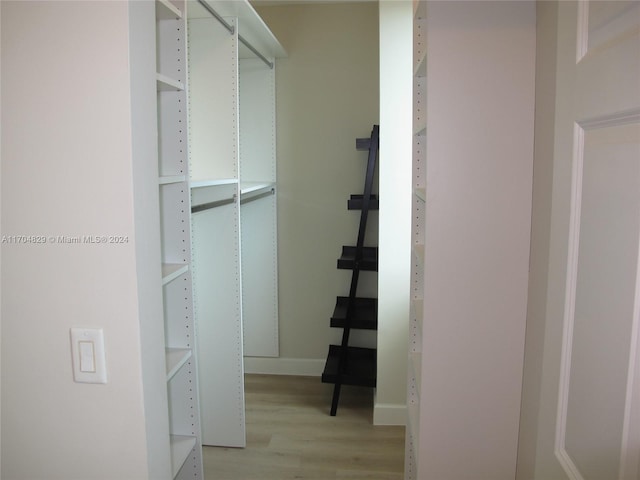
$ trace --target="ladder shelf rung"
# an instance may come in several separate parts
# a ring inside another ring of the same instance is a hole
[[[363,207],[364,195],[351,195],[348,201],[348,210],[361,210]],[[371,195],[369,203],[369,210],[379,210],[379,201],[377,195]]]
[[[346,368],[340,373],[340,359],[342,352],[342,347],[337,345],[330,345],[329,352],[322,376],[322,382],[327,383],[341,384],[359,386],[372,387],[376,387],[376,349],[357,347],[346,347]]]
[[[347,327],[355,329],[377,330],[377,298],[365,298],[357,297],[352,300],[348,297],[339,296],[336,301],[336,305],[330,323],[331,327],[343,328]],[[349,306],[351,302],[351,311],[349,311]]]
[[[378,247],[362,247],[361,258],[356,262],[357,252],[357,247],[353,246],[343,246],[342,255],[337,261],[337,269],[353,269],[358,268],[365,271],[378,271]]]

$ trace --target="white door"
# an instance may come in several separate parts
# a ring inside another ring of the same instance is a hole
[[[640,1],[568,2],[560,1],[558,7],[558,31],[555,134],[545,333],[541,365],[540,404],[534,478],[544,480],[568,479],[609,480],[640,478],[640,357],[639,346],[640,288]]]

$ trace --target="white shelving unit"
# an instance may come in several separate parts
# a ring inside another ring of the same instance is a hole
[[[277,269],[277,185],[276,160],[275,68],[270,68],[261,60],[247,53],[242,55],[239,60],[240,126],[241,247],[242,261],[242,293],[244,357],[275,357],[279,356]],[[271,55],[277,54],[272,50]]]
[[[535,5],[517,2],[476,5],[419,0],[414,2],[413,160],[412,241],[412,304],[409,328],[408,403],[405,473],[407,479],[473,478],[512,479],[516,465],[529,262],[535,62]]]
[[[189,125],[191,202],[193,206],[193,267],[197,334],[203,444],[240,447],[245,446],[244,407],[244,354],[256,354],[253,337],[266,346],[260,353],[277,356],[277,276],[275,138],[275,76],[273,65],[269,67],[243,44],[240,35],[273,64],[276,57],[285,55],[283,49],[247,1],[208,1],[206,7],[194,0],[189,2]],[[214,10],[222,20],[215,18],[210,11]]]
[[[426,43],[426,1],[414,0],[414,71],[413,94],[413,146],[412,169],[413,196],[412,203],[412,235],[411,296],[412,305],[410,311],[407,406],[408,414],[405,447],[405,479],[414,480],[419,478],[420,411],[421,399],[422,351],[423,332],[422,328],[424,293],[424,262],[425,218],[427,194],[426,189],[426,141],[427,129],[426,106],[426,58],[427,54]]]
[[[191,271],[190,204],[187,121],[187,41],[186,0],[156,0],[156,67],[159,175],[162,255],[162,281],[163,289],[167,387],[168,397],[172,478],[177,479],[203,479],[201,449],[197,368],[195,350],[196,346]]]

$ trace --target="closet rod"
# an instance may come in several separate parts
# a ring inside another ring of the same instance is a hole
[[[259,58],[271,69],[273,69],[273,63],[271,62],[265,57],[256,49],[245,39],[239,34],[238,33],[238,37],[241,42],[248,48]]]
[[[215,201],[194,206],[191,207],[191,213],[195,213],[222,206],[236,202],[236,196],[234,193],[233,197],[221,200]]]
[[[199,3],[213,16],[232,34],[234,34],[234,26],[228,23],[204,0],[198,0]],[[273,69],[273,62],[271,62],[249,43],[245,38],[238,34],[239,41],[245,45],[252,52],[259,58],[271,69]]]
[[[272,195],[275,193],[275,189],[272,188],[270,191],[264,192],[256,195],[245,197],[246,198],[241,197],[240,203],[243,204],[268,196]]]
[[[199,3],[213,16],[233,35],[235,30],[233,25],[228,24],[216,11],[211,8],[205,0],[198,0]]]

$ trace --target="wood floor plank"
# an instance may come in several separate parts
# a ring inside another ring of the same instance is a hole
[[[247,447],[243,449],[214,447],[203,447],[205,480],[402,480],[404,463],[404,427],[372,426],[373,403],[371,389],[356,387],[343,387],[337,416],[331,417],[329,413],[333,386],[321,383],[319,378],[263,375],[246,375],[245,380],[245,393],[247,436]]]

